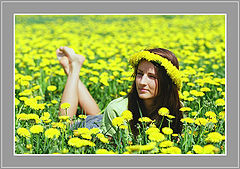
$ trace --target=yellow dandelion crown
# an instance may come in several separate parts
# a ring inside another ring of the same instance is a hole
[[[160,55],[155,54],[148,51],[142,51],[140,52],[135,54],[130,58],[129,62],[134,68],[142,58],[148,61],[153,61],[158,63],[165,68],[167,73],[176,85],[179,91],[180,90],[181,90],[182,85],[181,74],[177,67],[172,64],[168,59],[161,57],[159,57]]]

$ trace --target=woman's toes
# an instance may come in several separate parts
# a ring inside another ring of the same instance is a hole
[[[59,51],[61,51],[67,56],[69,57],[75,54],[75,51],[71,48],[65,46],[63,47],[58,48],[61,50]]]

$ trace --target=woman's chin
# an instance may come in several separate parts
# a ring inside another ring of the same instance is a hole
[[[139,94],[139,98],[145,100],[146,99],[150,99],[151,97],[146,94]]]

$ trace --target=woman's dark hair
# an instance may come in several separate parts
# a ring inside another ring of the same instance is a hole
[[[151,108],[152,112],[147,112],[142,99],[139,98],[136,87],[136,80],[133,82],[131,90],[128,95],[128,108],[133,114],[133,118],[130,122],[132,132],[136,137],[138,134],[137,123],[139,123],[138,119],[141,117],[139,110],[140,108],[143,117],[148,117],[151,119],[156,121],[155,124],[159,127],[163,117],[158,114],[158,110],[162,107],[165,107],[169,109],[171,115],[176,116],[172,120],[170,127],[172,128],[174,133],[181,133],[182,129],[182,124],[180,120],[183,116],[181,110],[180,112],[181,105],[176,84],[172,80],[167,73],[164,67],[159,64],[155,62],[150,62],[157,68],[158,80],[158,94],[154,104]],[[175,55],[171,51],[161,48],[157,48],[151,49],[144,50],[161,56],[158,57],[163,57],[169,60],[175,66],[179,69],[179,64],[177,59]],[[168,122],[165,117],[162,124],[162,127],[169,127]],[[137,72],[138,65],[137,65],[134,72],[135,80]]]

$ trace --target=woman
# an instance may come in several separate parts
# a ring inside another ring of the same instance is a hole
[[[179,109],[181,108],[178,92],[181,88],[181,83],[178,60],[174,54],[168,50],[160,48],[146,50],[133,55],[130,60],[130,64],[134,67],[134,75],[135,79],[131,90],[127,96],[116,99],[109,103],[103,115],[97,115],[100,111],[96,103],[84,85],[79,79],[79,73],[85,57],[74,53],[73,49],[66,47],[60,47],[57,51],[58,56],[63,55],[60,59],[60,63],[63,67],[68,77],[63,94],[61,103],[69,102],[71,106],[68,111],[68,116],[73,117],[76,113],[78,103],[82,110],[88,115],[95,115],[93,116],[88,116],[87,123],[93,123],[94,121],[101,122],[101,128],[103,132],[111,136],[117,131],[111,123],[114,118],[120,116],[123,111],[130,110],[133,114],[133,120],[130,121],[131,130],[135,136],[138,135],[137,125],[139,117],[148,117],[156,121],[157,126],[158,125],[162,124],[162,127],[168,126],[168,121],[158,114],[158,110],[163,107],[169,108],[170,114],[176,118],[172,119],[171,127],[175,133],[181,133],[182,127],[180,120],[182,118],[182,114]],[[60,108],[60,115],[65,115],[65,111]],[[93,125],[90,127],[97,127]]]

